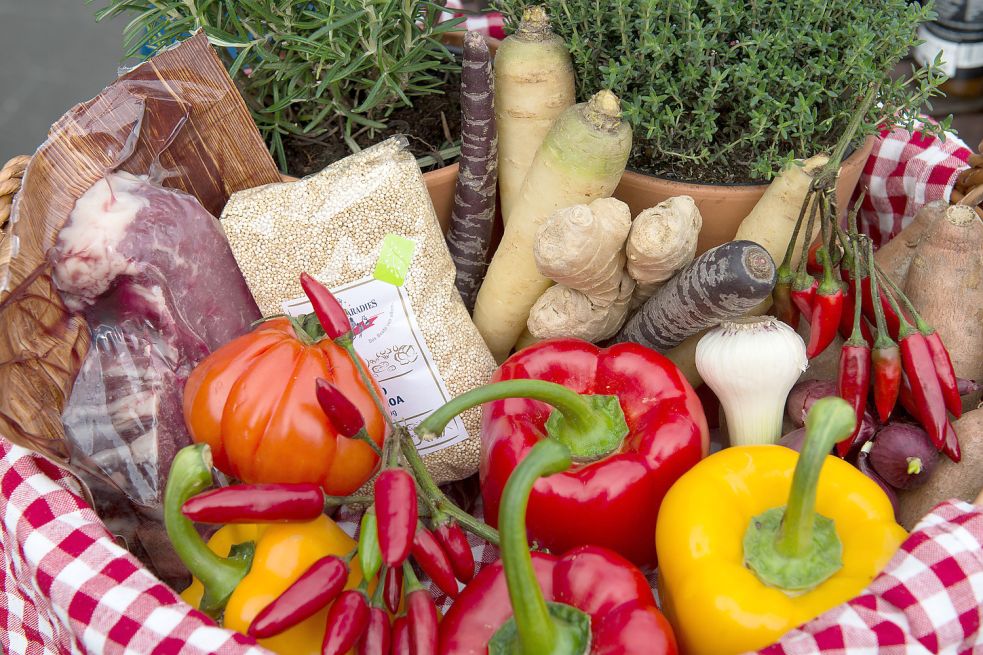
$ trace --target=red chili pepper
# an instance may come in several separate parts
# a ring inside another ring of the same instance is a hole
[[[844,295],[844,304],[839,325],[839,334],[844,340],[849,339],[852,334],[853,328],[853,324],[854,308],[856,304],[856,281],[850,278],[847,282],[847,289]],[[874,339],[873,333],[866,320],[861,320],[860,327],[863,336],[867,343],[873,343]]]
[[[372,607],[364,634],[358,644],[357,655],[389,655],[391,644],[390,626],[388,614],[384,608]]]
[[[925,337],[911,328],[907,321],[902,321],[900,336],[900,346],[903,368],[911,386],[912,398],[926,430],[937,448],[941,450],[945,442],[947,417],[945,403],[930,350]]]
[[[421,525],[417,529],[413,542],[412,553],[414,559],[420,567],[431,579],[438,588],[451,598],[456,598],[458,591],[457,581],[450,560],[432,533]]]
[[[448,556],[456,578],[463,583],[469,582],[474,576],[475,561],[471,547],[463,530],[458,524],[451,521],[447,521],[438,526],[433,533]]]
[[[941,450],[945,454],[954,462],[959,462],[961,458],[961,450],[958,440],[958,436],[951,422],[947,417],[945,428],[945,433]],[[903,377],[900,392],[900,400],[902,405],[909,413],[915,419],[924,426],[925,422],[921,415],[919,408],[913,396],[913,393],[907,377]]]
[[[401,567],[389,567],[386,571],[384,587],[384,599],[387,607],[393,614],[398,611],[402,597],[402,572]]]
[[[806,318],[807,322],[811,322],[815,297],[819,287],[818,281],[811,276],[805,275],[797,278],[791,292],[791,300],[802,316]]]
[[[943,395],[946,408],[958,419],[962,413],[962,403],[959,391],[957,378],[954,371],[950,356],[938,332],[933,330],[924,336],[934,363],[937,375]]]
[[[307,273],[301,273],[300,280],[303,291],[310,301],[316,316],[329,339],[334,340],[340,337],[351,336],[352,328],[346,312],[337,299],[327,288]]]
[[[824,279],[817,289],[813,303],[813,312],[807,349],[807,356],[810,360],[823,352],[832,342],[837,334],[844,303],[844,295],[841,283],[832,275],[833,268],[826,253],[825,249],[820,249],[819,254],[823,261],[825,270]]]
[[[411,551],[416,530],[418,517],[417,499],[415,482],[410,474],[403,469],[391,468],[383,471],[378,477],[375,484],[375,499],[379,541],[384,563],[391,567],[397,567],[405,561]]]
[[[407,593],[407,619],[409,623],[410,651],[415,655],[436,655],[438,644],[438,622],[436,608],[431,594],[425,589],[420,588]]]
[[[838,395],[849,403],[857,416],[857,422],[854,431],[849,438],[838,443],[836,447],[839,455],[843,457],[848,454],[861,427],[866,406],[870,383],[870,372],[871,352],[866,342],[862,338],[858,328],[847,342],[843,346],[839,362]]]
[[[902,373],[900,352],[897,344],[885,335],[879,334],[872,353],[874,400],[880,422],[885,423],[889,419],[898,399]]]
[[[233,485],[204,492],[189,499],[182,507],[182,513],[193,521],[213,524],[287,522],[298,522],[314,520],[324,512],[324,496],[320,487],[310,483],[278,483],[269,484]]]
[[[349,438],[353,438],[366,428],[363,416],[354,403],[350,400],[335,386],[323,378],[317,378],[316,383],[316,398],[323,412],[327,416],[339,434]]]
[[[251,637],[264,638],[274,636],[312,616],[326,606],[342,592],[347,581],[349,573],[348,564],[341,558],[334,556],[327,556],[315,562],[293,583],[267,606],[257,614],[249,626],[247,632]]]
[[[412,655],[410,640],[408,619],[405,614],[394,618],[392,628],[391,651],[392,655]]]
[[[350,650],[364,633],[369,620],[370,613],[367,600],[363,592],[359,590],[348,590],[341,593],[332,605],[327,615],[325,635],[322,644],[322,655],[342,655]]]
[[[823,266],[819,256],[819,249],[823,246],[822,241],[815,241],[810,247],[808,253],[806,267],[806,271],[811,275],[818,276],[823,274]]]

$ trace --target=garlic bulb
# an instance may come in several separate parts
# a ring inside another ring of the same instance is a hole
[[[703,379],[716,394],[725,412],[731,445],[768,444],[777,442],[781,435],[785,403],[791,389],[808,365],[804,340],[788,325],[771,316],[745,318],[724,322],[707,333],[697,344],[695,360],[697,368]]]

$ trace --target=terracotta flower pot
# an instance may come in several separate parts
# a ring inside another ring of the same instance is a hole
[[[740,223],[752,209],[767,188],[767,183],[748,185],[723,185],[684,183],[627,171],[613,195],[628,204],[634,217],[644,209],[651,207],[670,197],[684,195],[693,197],[704,221],[698,242],[698,253],[732,240]],[[458,169],[457,164],[423,174],[440,224],[446,230],[450,218]],[[846,208],[874,144],[874,137],[869,137],[843,164],[837,187],[838,207]]]

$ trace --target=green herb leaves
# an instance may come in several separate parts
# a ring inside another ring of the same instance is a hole
[[[874,132],[894,115],[896,123],[910,128],[921,104],[938,93],[937,86],[945,79],[938,64],[914,71],[908,79],[891,77],[896,65],[916,42],[916,25],[932,17],[931,7],[902,0],[859,2],[854,0],[734,2],[730,0],[545,0],[554,28],[568,43],[576,69],[579,101],[601,88],[609,88],[622,98],[624,115],[634,127],[636,141],[630,166],[650,173],[700,181],[726,182],[770,179],[789,159],[807,157],[832,147],[873,83],[880,84],[879,106],[870,109],[861,129],[861,137]],[[529,0],[495,0],[508,17],[514,19]]]

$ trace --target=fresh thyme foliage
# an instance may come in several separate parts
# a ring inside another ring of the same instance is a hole
[[[443,92],[449,74],[460,67],[439,40],[465,19],[461,18],[438,23],[440,4],[421,0],[112,0],[96,13],[97,20],[122,14],[134,16],[124,30],[125,56],[146,58],[145,48],[153,54],[201,27],[218,49],[282,169],[287,169],[283,138],[289,134],[311,139],[340,135],[354,152],[360,149],[353,138],[357,133],[384,129],[387,117],[399,106],[410,106],[414,97]]]
[[[750,0],[540,0],[547,6],[554,28],[569,44],[577,76],[578,99],[584,100],[599,88],[610,88],[622,98],[624,111],[636,134],[630,167],[663,176],[711,182],[726,182],[769,179],[790,159],[810,156],[833,145],[872,84],[880,83],[879,103],[867,115],[860,137],[873,133],[886,116],[897,116],[895,123],[910,128],[919,108],[945,79],[937,59],[933,66],[913,70],[910,79],[891,80],[890,72],[916,42],[916,26],[934,16],[931,7],[903,0]],[[495,0],[513,24],[528,0]],[[941,126],[925,129],[934,133],[949,127],[946,120]]]

